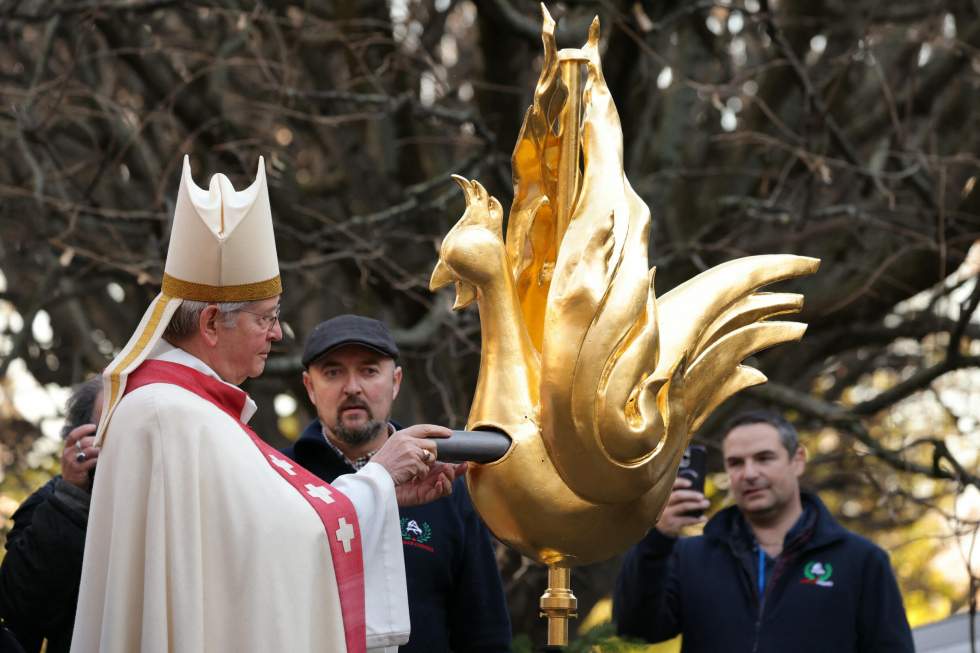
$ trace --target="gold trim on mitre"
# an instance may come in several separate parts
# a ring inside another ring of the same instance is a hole
[[[168,274],[164,273],[162,285],[162,293],[187,300],[207,302],[246,302],[262,300],[282,294],[282,283],[279,275],[267,280],[253,283],[225,286],[217,286],[181,280]]]

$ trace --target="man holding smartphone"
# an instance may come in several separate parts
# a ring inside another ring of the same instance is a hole
[[[683,528],[706,520],[697,514],[710,506],[702,493],[691,488],[691,481],[680,474],[656,527],[626,555],[614,596],[614,615],[621,635],[657,642],[683,635],[683,652],[772,653],[791,651],[802,653],[911,653],[914,649],[900,594],[886,553],[874,544],[840,526],[815,494],[800,491],[799,478],[805,467],[805,454],[794,427],[780,416],[763,410],[740,415],[729,423],[722,440],[723,457],[735,505],[721,511],[709,520],[701,537],[678,538]]]

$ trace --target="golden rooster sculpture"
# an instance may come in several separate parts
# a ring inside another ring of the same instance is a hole
[[[815,272],[819,260],[789,255],[755,256],[735,260],[706,271],[657,299],[654,292],[654,270],[648,270],[649,210],[624,175],[620,121],[600,66],[598,18],[593,24],[585,47],[557,52],[552,19],[544,9],[544,65],[513,156],[515,196],[504,241],[502,205],[477,182],[455,177],[466,196],[466,212],[444,239],[430,285],[433,290],[455,282],[457,309],[478,302],[482,335],[481,365],[467,428],[500,430],[511,437],[511,447],[500,460],[471,468],[467,479],[475,506],[496,536],[528,557],[564,569],[612,557],[640,539],[653,524],[667,499],[688,438],[718,404],[739,390],[765,381],[764,374],[739,363],[762,348],[801,338],[805,325],[767,319],[802,308],[801,295],[758,293],[761,286]]]

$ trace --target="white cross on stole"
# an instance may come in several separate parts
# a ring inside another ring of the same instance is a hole
[[[346,521],[345,517],[341,517],[338,523],[339,527],[336,533],[337,539],[343,544],[344,552],[349,554],[351,551],[351,542],[354,538],[354,530],[352,525]]]
[[[305,486],[308,494],[313,497],[321,500],[328,504],[335,503],[330,491],[326,486],[307,483]]]
[[[278,457],[273,454],[268,454],[270,461],[276,466],[285,471],[288,475],[293,476],[297,475],[293,469],[293,465],[288,462],[288,461]]]

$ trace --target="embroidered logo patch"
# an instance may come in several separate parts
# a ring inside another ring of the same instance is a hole
[[[804,577],[800,582],[804,584],[814,584],[823,587],[833,587],[834,582],[830,580],[834,569],[830,563],[824,563],[816,561],[812,561],[807,563],[804,569]]]
[[[402,538],[405,545],[413,546],[426,550],[430,552],[434,552],[434,548],[428,544],[432,537],[432,528],[427,522],[423,521],[420,523],[413,519],[402,517],[400,521]]]

